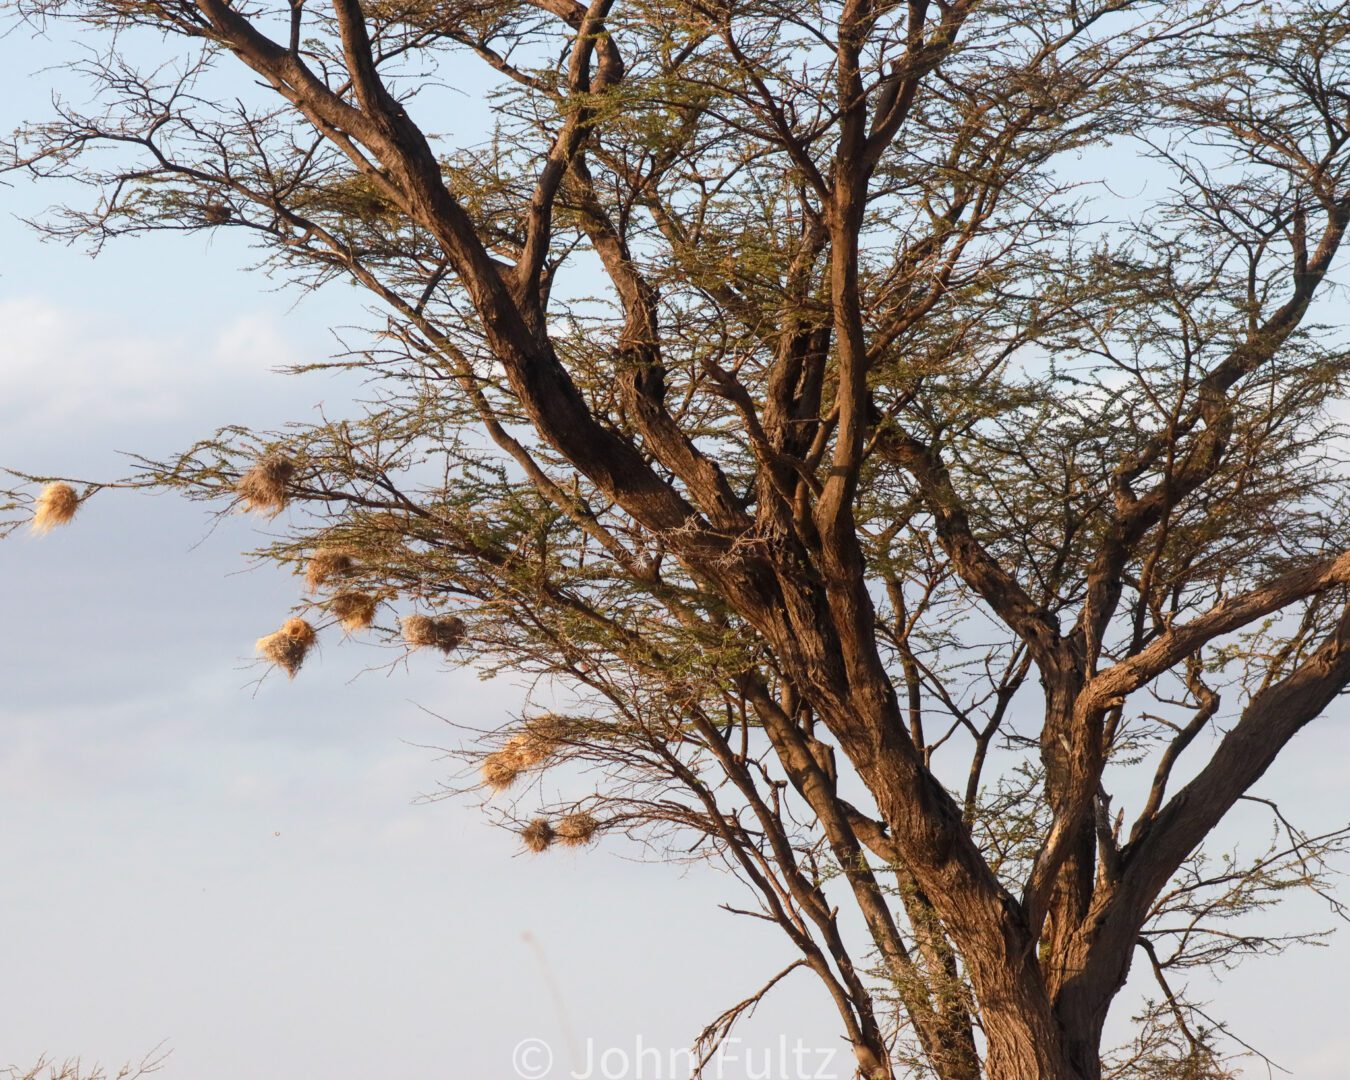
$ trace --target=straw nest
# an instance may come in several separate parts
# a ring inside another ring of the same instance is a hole
[[[524,741],[526,756],[530,758],[529,764],[533,765],[551,756],[567,743],[574,730],[575,722],[565,716],[553,713],[544,713],[528,719],[520,736]]]
[[[507,747],[488,755],[483,761],[480,770],[484,784],[494,792],[505,790],[513,786],[523,773],[524,769],[507,748]]]
[[[305,577],[307,588],[312,592],[334,580],[350,574],[354,567],[355,562],[350,552],[340,548],[322,548],[315,551],[307,563]]]
[[[256,649],[263,658],[286,671],[293,679],[316,640],[316,634],[312,626],[303,619],[293,617],[287,620],[278,631],[258,639]]]
[[[593,841],[599,829],[599,821],[588,813],[576,812],[564,816],[559,822],[556,829],[556,840],[565,846],[576,847],[587,845]]]
[[[566,726],[565,719],[552,714],[544,714],[528,721],[523,730],[510,738],[497,750],[486,756],[480,770],[484,784],[494,791],[504,790],[512,786],[526,771],[543,763],[556,754],[563,743]]]
[[[202,212],[205,219],[209,224],[218,225],[228,223],[232,217],[232,210],[230,206],[224,203],[211,202],[205,205]]]
[[[403,640],[413,648],[432,646],[447,654],[451,653],[463,641],[465,633],[465,624],[459,618],[452,616],[431,617],[422,615],[411,615],[402,619],[401,623]]]
[[[533,820],[522,829],[520,835],[527,849],[533,853],[541,853],[552,845],[556,837],[555,831],[551,824],[544,818],[538,818]]]
[[[239,478],[235,485],[235,491],[243,498],[245,509],[275,516],[285,508],[289,498],[288,485],[295,472],[294,463],[284,456],[277,454],[268,454],[259,460]]]
[[[349,633],[369,627],[373,622],[378,606],[378,599],[372,594],[352,591],[337,593],[328,602],[326,606],[340,621],[344,629]]]
[[[60,482],[55,482],[44,486],[37,499],[32,524],[32,531],[38,534],[44,534],[50,531],[53,527],[68,524],[74,517],[79,505],[79,497],[70,485]]]

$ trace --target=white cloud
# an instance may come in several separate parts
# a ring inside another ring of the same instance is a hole
[[[229,319],[195,339],[149,327],[112,323],[107,317],[68,308],[43,297],[0,297],[0,325],[5,326],[5,340],[0,349],[0,430],[9,446],[46,442],[96,430],[176,421],[218,399],[223,391],[237,393],[246,385],[267,377],[273,369],[298,358],[274,319],[248,314]]]

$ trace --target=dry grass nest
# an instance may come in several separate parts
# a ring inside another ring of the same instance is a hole
[[[239,478],[235,485],[236,492],[242,497],[245,509],[275,516],[285,508],[289,498],[288,485],[295,473],[295,464],[281,454],[268,454],[259,460]]]
[[[79,505],[79,497],[71,486],[61,481],[47,484],[38,495],[31,527],[34,533],[45,534],[54,527],[67,524],[74,518]]]
[[[565,718],[552,714],[544,714],[527,722],[523,730],[511,737],[497,750],[487,755],[481,766],[481,774],[484,784],[495,792],[510,788],[526,771],[543,763],[555,755],[564,744],[569,725]]]
[[[354,569],[355,561],[350,551],[340,548],[322,548],[315,551],[307,563],[305,577],[307,588],[312,592],[334,580],[347,576]]]
[[[461,644],[465,635],[465,623],[455,616],[445,616],[433,617],[421,615],[411,615],[402,619],[401,623],[403,640],[413,648],[432,646],[447,654],[451,652]]]
[[[328,602],[326,606],[340,621],[345,631],[350,633],[369,627],[373,622],[378,606],[378,598],[372,594],[350,591],[335,594]]]
[[[555,831],[557,841],[566,846],[577,847],[592,843],[600,827],[597,819],[587,812],[576,812],[564,816],[559,822]]]
[[[294,617],[287,620],[278,631],[258,639],[256,646],[258,653],[265,659],[286,671],[289,677],[294,677],[316,640],[316,634],[312,626],[303,619]]]
[[[555,831],[550,823],[544,818],[537,818],[528,823],[521,831],[520,836],[527,849],[533,853],[541,853],[551,846],[556,837]]]
[[[524,770],[504,748],[488,755],[483,761],[480,769],[483,783],[494,792],[510,788],[520,777]]]

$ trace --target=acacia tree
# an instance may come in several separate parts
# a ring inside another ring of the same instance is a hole
[[[1224,928],[1295,884],[1320,889],[1341,833],[1309,838],[1279,816],[1270,850],[1246,863],[1206,850],[1206,840],[1251,792],[1278,754],[1350,684],[1350,526],[1333,413],[1350,367],[1320,307],[1350,215],[1350,7],[1339,1],[988,0],[591,0],[10,0],[25,20],[68,20],[99,42],[80,68],[101,92],[95,112],[60,103],[9,144],[9,168],[87,183],[95,196],[40,223],[55,236],[92,242],[157,229],[236,229],[256,242],[263,267],[309,288],[348,279],[372,293],[385,315],[369,348],[330,361],[368,376],[373,397],[355,416],[268,433],[229,428],[129,480],[288,516],[267,556],[310,571],[309,619],[398,638],[397,611],[408,643],[439,645],[456,661],[535,675],[549,694],[528,714],[463,749],[499,810],[533,849],[624,833],[730,868],[830,994],[863,1077],[1015,1080],[1224,1075],[1221,1057],[1177,975],[1287,942]],[[1156,976],[1159,990],[1122,1055],[1103,1052],[1103,1023],[1135,962]],[[299,618],[259,647],[293,674],[317,631]],[[459,104],[444,85],[468,78],[480,110]],[[1113,201],[1108,184],[1146,181],[1144,196]],[[711,1047],[754,999],[709,1026]]]

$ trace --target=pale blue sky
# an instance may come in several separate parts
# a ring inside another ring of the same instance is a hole
[[[538,957],[521,935],[534,934],[563,996],[572,1036],[604,1046],[684,1046],[705,1022],[792,958],[774,930],[717,911],[736,886],[712,871],[643,864],[621,844],[531,859],[465,801],[416,804],[449,770],[427,746],[455,738],[433,713],[492,728],[520,701],[519,689],[418,657],[391,672],[378,671],[395,653],[330,640],[293,683],[274,678],[255,688],[251,642],[279,622],[297,595],[295,580],[272,570],[242,572],[253,523],[233,517],[212,532],[204,509],[163,497],[108,493],[84,507],[75,525],[40,540],[22,534],[0,546],[0,654],[5,692],[0,709],[0,1067],[49,1054],[115,1062],[164,1042],[174,1050],[164,1076],[195,1080],[361,1080],[373,1076],[509,1078],[511,1048],[526,1035],[567,1042]],[[303,303],[239,268],[247,258],[228,238],[162,237],[115,244],[95,263],[80,251],[42,243],[13,219],[60,196],[21,184],[0,192],[0,464],[104,477],[123,471],[116,450],[168,451],[225,422],[267,426],[345,401],[348,388],[323,376],[290,381],[268,373],[274,365],[327,355],[331,327],[361,321],[358,295],[340,286]],[[1302,1080],[1341,1078],[1350,1046],[1340,1015],[1350,996],[1350,937],[1328,948],[1250,964],[1214,990],[1215,1011]],[[1298,742],[1269,785],[1312,828],[1350,817],[1343,771],[1350,748],[1343,704]],[[788,1036],[837,1046],[827,1003],[807,975],[794,976],[742,1034],[756,1046]],[[43,107],[59,74],[30,74],[56,56],[16,32],[0,40],[0,129]]]

